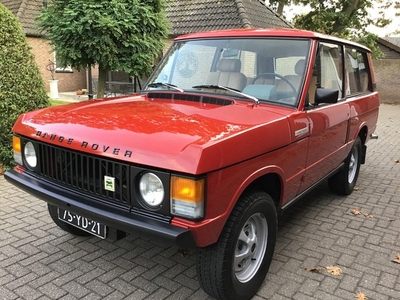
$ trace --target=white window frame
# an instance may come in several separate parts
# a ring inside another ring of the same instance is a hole
[[[56,72],[65,72],[72,73],[73,71],[71,66],[67,66],[66,68],[57,67],[57,64],[56,51],[53,52],[54,56],[54,63],[56,68],[55,69]]]

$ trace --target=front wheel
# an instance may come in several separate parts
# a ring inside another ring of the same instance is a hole
[[[272,260],[276,240],[277,222],[276,208],[272,199],[266,192],[254,191],[241,197],[232,212],[216,244],[200,249],[197,262],[197,274],[201,287],[211,296],[217,299],[236,300],[249,299],[256,294],[265,278]]]
[[[328,183],[330,190],[338,194],[343,195],[348,195],[352,193],[356,184],[359,172],[361,159],[362,144],[360,139],[358,136],[349,154],[344,163],[344,167],[337,173],[328,179]]]

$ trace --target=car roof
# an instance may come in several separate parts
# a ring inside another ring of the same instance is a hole
[[[305,30],[284,28],[248,28],[246,29],[234,29],[224,30],[210,31],[195,33],[188,34],[177,37],[174,41],[178,41],[192,39],[204,39],[211,38],[209,39],[222,38],[231,38],[238,37],[236,38],[247,37],[265,37],[304,38],[315,39],[349,45],[363,49],[369,52],[372,51],[365,46],[354,42],[336,37],[315,32]]]

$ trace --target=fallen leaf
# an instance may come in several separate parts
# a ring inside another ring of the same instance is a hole
[[[364,213],[364,217],[367,218],[373,218],[373,215],[366,213]]]
[[[356,295],[356,298],[360,300],[368,300],[368,298],[364,293],[360,292],[359,291]]]
[[[361,214],[366,218],[371,218],[374,216],[368,213],[363,213],[360,209],[356,208],[353,209],[352,209],[351,213],[354,215],[361,215]]]
[[[343,272],[339,267],[335,266],[327,266],[326,268],[328,272],[332,275],[336,276],[340,276]]]
[[[400,264],[400,254],[397,254],[393,260],[391,261],[396,263],[399,264]]]
[[[353,208],[355,209],[352,209],[351,213],[354,215],[358,215],[363,214],[360,212],[362,211],[357,208]]]
[[[322,274],[323,270],[322,268],[309,267],[305,269],[310,272]]]

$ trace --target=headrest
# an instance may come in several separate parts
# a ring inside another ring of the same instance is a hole
[[[298,75],[302,75],[304,71],[305,67],[305,61],[306,63],[305,59],[301,59],[296,63],[295,68],[295,73]]]
[[[223,72],[240,72],[241,66],[241,61],[238,59],[220,59],[217,65],[217,70]]]

